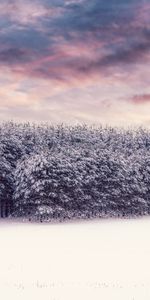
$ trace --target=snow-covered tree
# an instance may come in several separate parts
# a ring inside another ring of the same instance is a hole
[[[0,213],[1,217],[5,217],[6,216],[10,213],[13,207],[12,197],[13,193],[14,183],[12,172],[12,168],[10,164],[5,158],[2,154],[1,150],[0,152]]]
[[[5,156],[6,161],[10,163],[11,166],[15,168],[17,161],[21,158],[24,153],[22,144],[20,140],[14,136],[6,135],[2,134],[4,135],[0,135],[0,149],[3,156],[4,158]]]

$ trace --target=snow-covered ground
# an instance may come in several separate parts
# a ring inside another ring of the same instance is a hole
[[[79,299],[94,300],[150,300],[150,218],[142,218],[144,219],[122,220],[101,220],[55,224],[34,224],[0,221],[0,295],[1,299],[30,300],[36,299],[49,300],[75,300]]]

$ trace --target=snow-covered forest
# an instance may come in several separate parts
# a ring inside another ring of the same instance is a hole
[[[150,134],[149,130],[142,128],[134,129],[123,129],[99,126],[99,127],[83,125],[70,126],[64,125],[50,125],[46,124],[38,125],[27,123],[16,124],[12,122],[5,122],[0,124],[0,191],[1,217],[9,215],[13,217],[26,217],[32,220],[51,220],[56,219],[60,220],[78,218],[109,217],[115,216],[122,217],[144,215],[150,214]]]

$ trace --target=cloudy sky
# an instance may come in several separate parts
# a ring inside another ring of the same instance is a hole
[[[61,122],[74,124],[79,123],[104,123],[116,125],[142,124],[150,127],[150,0],[39,0],[0,0],[0,120],[12,119],[18,121],[49,121],[55,123]]]

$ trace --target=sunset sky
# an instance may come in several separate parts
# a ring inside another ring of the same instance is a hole
[[[0,0],[0,120],[31,121],[48,121],[54,123],[62,122],[71,124],[82,123],[100,123],[114,125],[139,125],[150,126],[150,0],[31,0]]]

